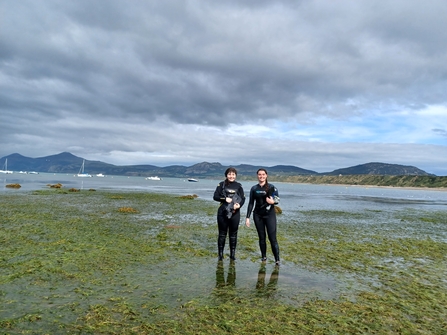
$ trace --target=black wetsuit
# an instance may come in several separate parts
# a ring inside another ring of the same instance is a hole
[[[227,184],[223,181],[218,184],[218,185],[214,193],[213,199],[221,203],[217,212],[217,220],[219,233],[218,238],[218,245],[219,259],[223,258],[223,250],[224,250],[227,232],[229,232],[230,258],[234,259],[234,255],[237,243],[237,235],[240,219],[240,209],[234,210],[229,213],[228,206],[233,205],[226,202],[226,197],[232,198],[237,196],[241,199],[238,202],[241,208],[245,201],[245,195],[241,184],[235,181]]]
[[[279,248],[276,236],[277,228],[276,212],[275,211],[274,205],[269,205],[266,201],[267,196],[275,196],[279,198],[278,191],[273,184],[268,184],[268,188],[262,187],[258,184],[255,184],[250,191],[250,198],[247,210],[247,213],[246,217],[249,218],[253,210],[253,217],[258,234],[261,253],[261,258],[266,259],[266,230],[276,262],[279,262]]]

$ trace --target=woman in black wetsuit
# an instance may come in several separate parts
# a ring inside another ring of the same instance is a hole
[[[267,179],[268,175],[266,170],[261,168],[257,171],[258,183],[251,188],[250,193],[250,198],[247,210],[246,221],[246,226],[250,228],[250,216],[253,210],[253,218],[258,233],[259,241],[259,245],[261,253],[262,261],[266,261],[266,231],[277,266],[280,264],[279,247],[276,236],[277,228],[276,212],[274,207],[279,201],[279,196],[278,191],[274,185],[268,183]]]
[[[229,232],[230,258],[231,260],[235,260],[235,253],[237,242],[237,236],[240,219],[240,209],[243,205],[245,201],[245,196],[241,183],[236,182],[237,172],[235,168],[230,167],[225,172],[226,179],[219,183],[214,193],[213,199],[221,203],[217,212],[217,220],[219,233],[218,236],[218,256],[219,260],[223,260],[223,254],[227,232]]]

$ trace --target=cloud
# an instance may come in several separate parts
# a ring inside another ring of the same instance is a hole
[[[272,166],[277,161],[287,161],[297,152],[282,152],[285,156],[278,156],[276,143],[283,141],[289,148],[305,146],[316,150],[306,152],[309,164],[318,164],[304,168],[319,170],[322,163],[310,157],[320,157],[318,143],[333,150],[334,159],[332,165],[322,159],[328,169],[364,163],[374,157],[387,159],[386,149],[401,144],[399,155],[390,157],[409,165],[436,162],[439,158],[423,155],[422,163],[409,153],[431,145],[435,154],[445,147],[446,111],[447,45],[446,26],[447,2],[434,0],[428,5],[415,0],[386,2],[350,1],[232,1],[218,2],[190,1],[72,1],[25,1],[1,3],[0,40],[0,140],[7,145],[0,152],[5,155],[15,152],[45,155],[68,150],[82,156],[107,157],[115,162],[133,159],[147,163],[197,162],[203,160],[227,161],[229,141],[234,147],[233,158],[243,163],[260,162],[264,156]],[[374,154],[357,152],[357,146],[371,150]],[[375,150],[377,144],[384,145],[382,155]],[[447,174],[447,168],[440,167],[436,172]],[[347,147],[353,152],[344,155]]]
[[[433,133],[434,131],[435,133],[445,137],[447,136],[447,130],[443,129],[432,129]]]

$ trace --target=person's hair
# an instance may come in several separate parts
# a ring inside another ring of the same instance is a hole
[[[228,185],[229,183],[227,177],[227,176],[230,172],[234,172],[236,175],[237,177],[237,171],[234,167],[230,167],[226,169],[224,174],[226,178],[225,180],[225,184]]]
[[[268,178],[266,178],[264,187],[265,191],[268,191],[269,187]],[[264,168],[259,168],[256,173],[257,175],[260,171],[264,171],[267,176],[268,176],[268,173],[266,169]]]

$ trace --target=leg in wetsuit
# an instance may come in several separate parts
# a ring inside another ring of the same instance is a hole
[[[259,240],[259,245],[261,252],[261,256],[264,261],[266,257],[266,232],[271,245],[272,251],[275,258],[275,262],[280,263],[279,252],[279,246],[276,237],[277,225],[276,214],[273,210],[266,215],[260,215],[255,212],[253,213],[253,217],[258,234]]]
[[[237,236],[240,219],[240,212],[238,211],[229,219],[223,215],[218,215],[217,220],[219,233],[218,238],[218,249],[219,259],[223,259],[223,253],[225,245],[226,237],[228,231],[229,235],[230,255],[231,260],[235,260],[235,253],[237,242]]]

